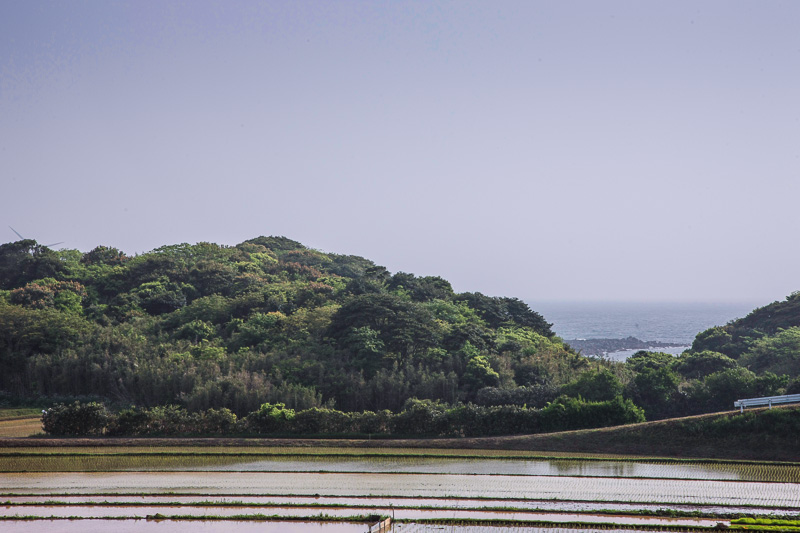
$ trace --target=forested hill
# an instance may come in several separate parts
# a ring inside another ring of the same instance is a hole
[[[783,301],[777,301],[753,311],[745,317],[731,322],[726,325],[712,328],[697,335],[692,347],[693,351],[714,351],[736,360],[739,364],[759,373],[786,374],[797,377],[800,373],[800,291],[791,294]],[[789,388],[789,392],[795,393],[800,392],[800,384]]]
[[[226,408],[248,419],[247,431],[295,431],[448,434],[492,434],[570,429],[678,416],[729,409],[736,398],[800,392],[800,295],[760,308],[739,321],[700,333],[691,350],[678,357],[662,353],[639,352],[623,363],[584,357],[554,335],[546,319],[516,298],[487,296],[477,292],[458,293],[441,277],[394,273],[361,257],[320,252],[283,237],[258,237],[230,247],[207,243],[166,246],[131,258],[115,248],[98,247],[85,254],[77,250],[55,251],[29,240],[0,245],[0,403],[51,403],[56,400],[100,400],[129,422],[139,420],[135,434],[186,427],[207,416],[218,433],[231,426],[215,410]],[[267,422],[281,419],[289,425],[270,426]],[[132,405],[152,410],[127,410]]]
[[[296,409],[326,405],[345,411],[398,409],[411,397],[457,402],[474,401],[538,405],[553,398],[555,389],[589,363],[556,338],[544,318],[517,298],[489,297],[477,292],[456,294],[446,279],[391,272],[362,257],[319,252],[285,237],[259,237],[231,247],[207,243],[165,246],[131,258],[115,248],[100,246],[85,254],[77,250],[54,251],[29,239],[0,245],[0,392],[7,398],[95,397],[122,404],[154,405],[181,404],[193,410],[224,406],[242,414],[253,410],[264,402],[283,402]]]

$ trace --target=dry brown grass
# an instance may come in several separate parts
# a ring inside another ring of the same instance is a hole
[[[40,417],[35,417],[20,418],[4,420],[0,420],[0,437],[4,438],[8,437],[13,438],[28,437],[42,432],[42,426]]]

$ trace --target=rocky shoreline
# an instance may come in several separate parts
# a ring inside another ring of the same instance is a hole
[[[619,339],[610,339],[606,338],[592,339],[579,339],[565,340],[572,348],[587,356],[591,355],[600,356],[615,352],[626,350],[647,350],[655,348],[664,348],[685,346],[685,343],[679,343],[659,341],[649,341],[641,340],[635,337],[629,336],[630,337]]]

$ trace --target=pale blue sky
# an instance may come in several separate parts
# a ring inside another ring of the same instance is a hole
[[[66,1],[4,0],[0,10],[0,243],[17,240],[9,225],[27,237],[85,251],[104,243],[134,254],[168,243],[208,241],[231,245],[258,235],[284,235],[325,251],[363,255],[394,271],[446,277],[459,290],[540,300],[743,300],[767,303],[800,288],[800,208],[800,1],[510,1],[272,2]]]

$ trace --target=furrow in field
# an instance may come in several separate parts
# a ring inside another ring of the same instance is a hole
[[[380,498],[351,495],[344,497],[316,496],[276,496],[272,495],[256,496],[233,495],[229,496],[164,494],[160,495],[115,494],[91,495],[48,495],[14,496],[0,495],[0,502],[13,505],[58,504],[71,505],[96,504],[142,506],[147,505],[162,505],[253,506],[320,506],[360,508],[371,507],[398,508],[499,509],[564,512],[595,512],[612,510],[617,513],[655,512],[667,509],[676,511],[723,515],[753,514],[764,515],[784,514],[787,510],[777,507],[768,507],[677,504],[667,505],[658,503],[598,502],[554,500],[428,498],[415,498],[391,496]]]
[[[249,515],[266,515],[284,517],[311,517],[322,514],[332,517],[349,517],[357,513],[348,508],[327,508],[323,510],[313,507],[244,507],[166,506],[8,506],[0,508],[0,517],[11,518],[18,516],[104,518],[120,517],[131,518],[143,518],[159,514],[167,516],[194,516],[237,517]],[[520,511],[491,511],[444,509],[431,510],[417,509],[397,509],[387,507],[370,509],[368,513],[395,517],[401,520],[457,519],[462,520],[507,520],[561,523],[566,522],[594,524],[611,523],[648,526],[677,525],[700,527],[711,527],[718,523],[730,524],[726,520],[691,518],[675,518],[565,513],[540,513]]]

